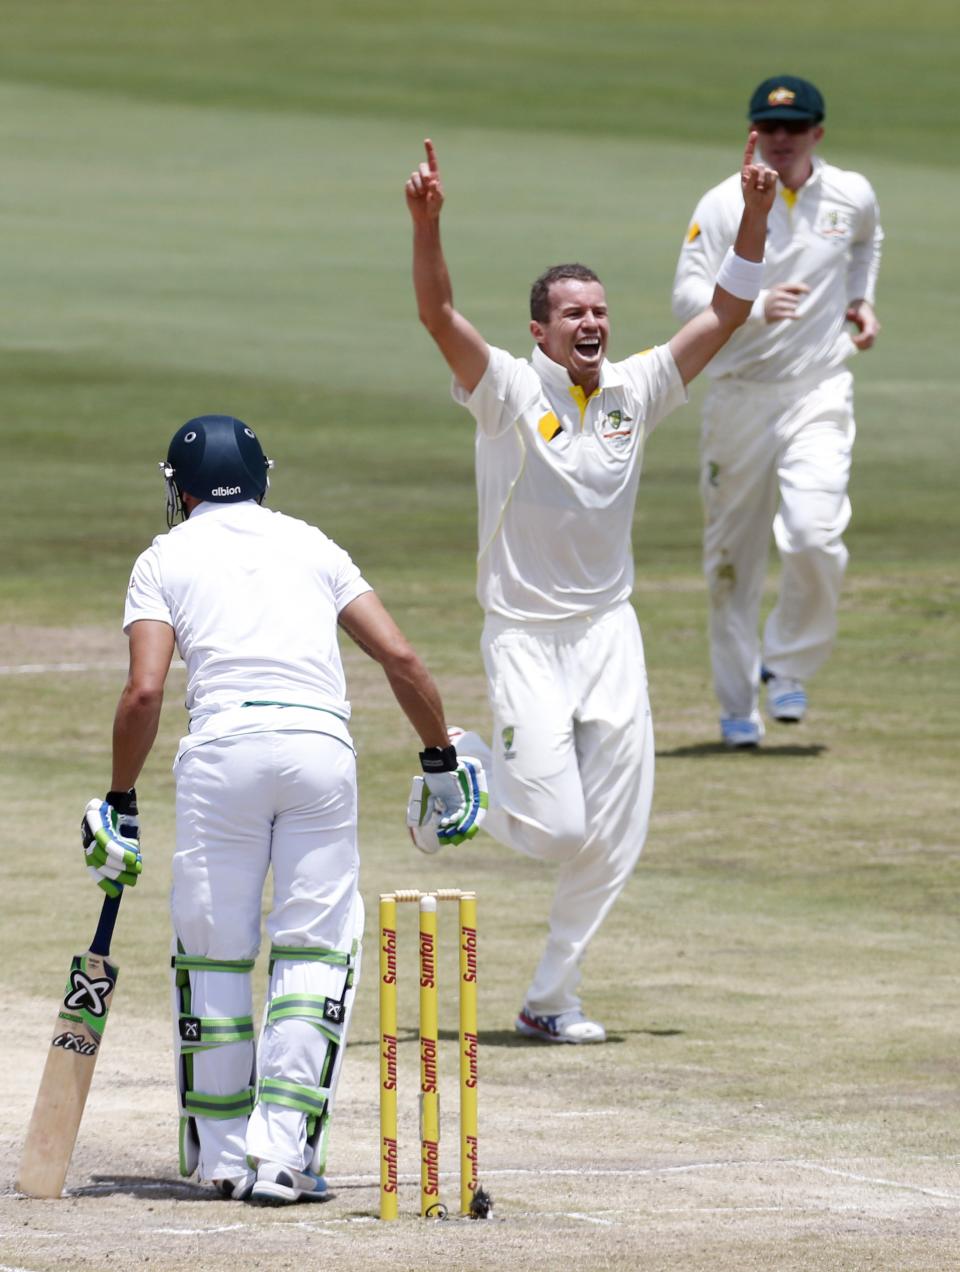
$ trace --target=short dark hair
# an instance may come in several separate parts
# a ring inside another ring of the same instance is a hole
[[[532,285],[530,295],[530,315],[532,320],[542,324],[548,322],[550,317],[550,304],[549,291],[552,284],[563,280],[570,279],[586,282],[601,282],[599,278],[593,270],[579,263],[568,263],[550,267],[536,279]]]

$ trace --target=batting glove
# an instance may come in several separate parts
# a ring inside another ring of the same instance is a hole
[[[475,836],[485,816],[488,802],[486,777],[480,762],[472,757],[458,757],[453,746],[446,748],[431,748],[420,756],[426,775],[413,779],[407,812],[407,825],[414,843],[423,852],[433,854],[444,844],[460,844]],[[455,769],[440,768],[441,763],[449,763],[452,759]]]
[[[440,815],[441,825],[456,822],[464,810],[465,804],[464,793],[458,779],[458,759],[455,746],[449,745],[445,747],[430,747],[421,752],[419,757],[429,792],[436,802],[436,808]]]
[[[135,790],[124,792],[110,791],[106,800],[91,799],[86,808],[81,823],[81,836],[88,872],[102,890],[112,897],[117,897],[125,886],[134,886],[142,870],[142,859],[139,844],[139,820]],[[121,828],[129,832],[129,836],[121,833]]]

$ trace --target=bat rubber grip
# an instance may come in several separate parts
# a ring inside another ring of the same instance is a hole
[[[121,900],[123,894],[122,889],[118,896],[112,897],[108,895],[104,899],[95,934],[89,948],[90,952],[104,957],[110,954],[110,946]]]

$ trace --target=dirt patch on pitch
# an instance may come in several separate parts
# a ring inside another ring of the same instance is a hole
[[[949,1266],[955,1261],[960,1198],[957,1163],[918,1162],[891,1178],[890,1162],[764,1159],[760,1148],[729,1137],[723,1153],[709,1148],[716,1128],[705,1127],[699,1141],[679,1138],[666,1110],[637,1096],[630,1069],[597,1054],[595,1066],[584,1056],[489,1043],[482,1111],[482,1177],[497,1199],[494,1219],[480,1223],[457,1219],[435,1224],[417,1220],[415,1108],[405,1108],[402,1124],[402,1219],[389,1226],[377,1221],[376,1039],[359,1033],[352,1045],[338,1109],[330,1181],[335,1196],[324,1204],[265,1210],[217,1199],[210,1188],[178,1179],[175,1110],[166,1033],[155,1017],[136,1017],[127,1003],[104,1048],[68,1180],[68,1196],[55,1202],[21,1198],[13,1192],[16,1160],[43,1059],[37,1040],[49,1029],[50,1003],[6,996],[8,1091],[0,1131],[5,1166],[0,1206],[0,1266],[33,1272],[147,1268],[160,1272],[235,1272],[239,1269],[293,1269],[316,1263],[363,1272],[367,1269],[555,1269],[731,1269],[924,1268]],[[455,1199],[454,1143],[449,1143],[442,1166],[449,1201]],[[594,1066],[602,1080],[592,1085],[583,1078]],[[402,1045],[413,1062],[413,1035]]]

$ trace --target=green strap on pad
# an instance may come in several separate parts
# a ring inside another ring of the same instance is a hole
[[[269,1003],[266,1024],[271,1025],[286,1020],[298,1019],[310,1024],[332,1043],[339,1045],[341,1040],[344,1005],[342,999],[335,999],[305,994],[276,995]]]
[[[187,955],[181,952],[171,956],[171,966],[176,974],[176,983],[179,988],[188,983],[188,972],[193,971],[216,972],[239,974],[249,973],[255,965],[255,959],[226,960]]]
[[[356,942],[350,952],[320,948],[297,946],[285,946],[271,945],[270,953],[269,970],[272,975],[275,962],[279,960],[326,963],[330,965],[347,968],[350,973],[355,965]]]
[[[192,1091],[184,1092],[184,1108],[188,1117],[205,1117],[221,1120],[244,1116],[248,1117],[253,1111],[255,1100],[254,1087],[250,1086],[230,1095],[215,1095]]]
[[[305,1114],[311,1120],[320,1118],[325,1110],[330,1093],[328,1087],[317,1088],[275,1078],[262,1078],[259,1083],[258,1098],[261,1103],[279,1105]]]
[[[180,1012],[178,1020],[178,1025],[182,1054],[191,1054],[227,1044],[243,1042],[252,1042],[254,1038],[253,1020],[250,1016],[235,1018],[198,1017],[186,1012]]]

